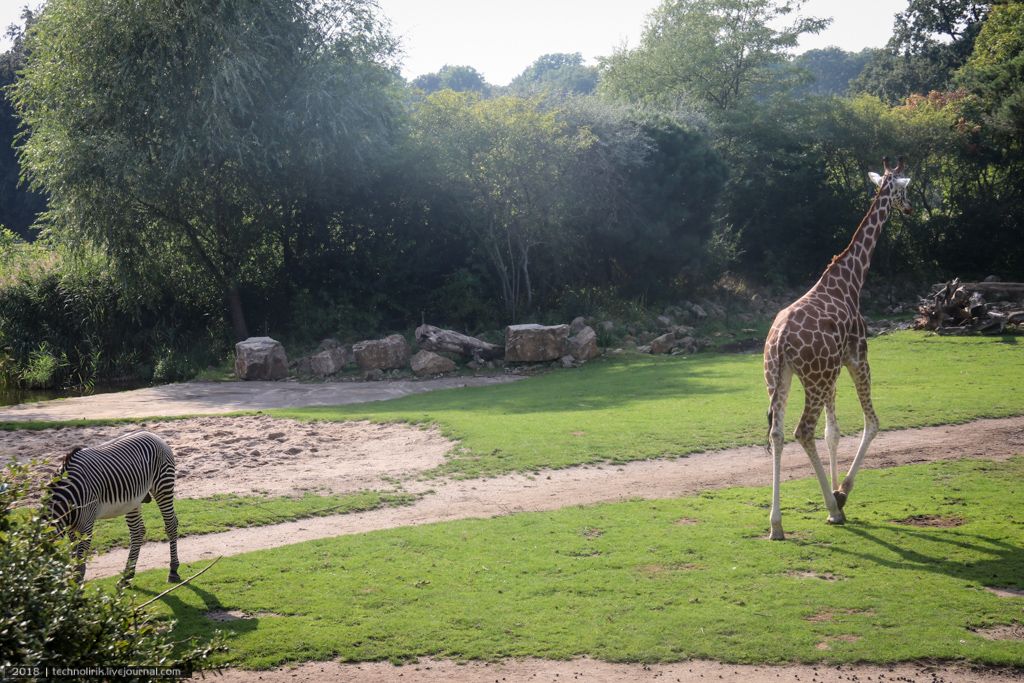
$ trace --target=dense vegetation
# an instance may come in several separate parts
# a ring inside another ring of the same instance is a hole
[[[0,152],[0,222],[8,226],[0,251],[0,381],[22,384],[73,384],[110,378],[172,379],[224,357],[232,339],[259,332],[298,343],[408,329],[422,319],[475,332],[514,321],[575,315],[603,300],[670,301],[731,273],[759,287],[807,284],[847,239],[864,213],[872,188],[865,174],[887,153],[910,159],[915,215],[892,219],[875,256],[874,278],[1018,277],[1024,268],[1021,224],[1024,217],[1024,15],[1020,3],[910,0],[886,49],[850,54],[834,49],[791,55],[800,36],[821,30],[828,20],[797,15],[798,3],[779,0],[666,0],[652,15],[637,47],[611,52],[595,69],[575,54],[541,56],[506,87],[491,85],[471,66],[451,65],[406,84],[398,74],[396,45],[373,0],[222,2],[215,13],[203,2],[49,0],[0,60],[2,148],[13,138],[18,157]]]

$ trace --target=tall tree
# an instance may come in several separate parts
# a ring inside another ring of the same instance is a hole
[[[546,93],[565,95],[574,94],[590,94],[596,89],[598,76],[596,67],[584,65],[581,52],[545,54],[536,60],[521,73],[513,79],[509,86],[509,91],[520,96],[528,96]]]
[[[631,100],[673,104],[681,99],[694,101],[717,111],[727,111],[772,78],[771,66],[787,60],[786,50],[796,46],[801,35],[820,32],[831,20],[796,16],[803,3],[798,0],[665,0],[649,17],[638,48],[620,50],[602,61],[600,89],[606,94]],[[779,27],[791,15],[795,15],[791,22]]]
[[[223,295],[236,338],[249,335],[241,291],[246,281],[264,267],[272,228],[287,220],[296,200],[316,194],[329,196],[331,186],[356,180],[387,129],[393,41],[376,18],[373,0],[220,0],[108,0],[51,0],[28,36],[28,65],[12,91],[19,113],[32,132],[19,151],[34,186],[50,196],[49,223],[56,232],[101,244],[126,274],[137,277],[160,267],[153,254],[169,258],[184,252],[198,267],[197,274]]]
[[[947,89],[956,70],[963,65],[972,52],[974,43],[993,3],[973,0],[910,0],[907,9],[897,14],[892,35],[885,48],[878,51],[853,84],[853,90],[872,93],[893,105],[912,94],[926,94]]]
[[[474,92],[486,96],[490,91],[490,86],[482,75],[474,67],[463,65],[445,65],[436,72],[421,75],[412,81],[412,85],[428,94],[447,89],[459,92]]]
[[[22,25],[11,25],[5,34],[12,42],[12,47],[0,56],[0,225],[6,226],[22,237],[30,238],[30,227],[34,222],[37,214],[45,208],[45,196],[29,191],[20,181],[21,175],[13,144],[19,129],[19,123],[5,89],[16,80],[16,73],[25,66],[25,51],[24,38],[25,30],[34,23],[36,13],[27,7],[22,12]]]

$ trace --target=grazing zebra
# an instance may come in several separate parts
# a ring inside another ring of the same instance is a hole
[[[169,582],[179,582],[177,547],[177,519],[173,507],[175,468],[173,452],[161,438],[147,431],[138,431],[91,448],[75,448],[64,458],[61,470],[62,475],[50,485],[49,510],[57,529],[62,532],[72,532],[79,540],[76,550],[80,580],[84,578],[86,556],[90,546],[95,520],[125,515],[130,533],[130,550],[122,581],[128,581],[134,576],[136,564],[145,533],[140,504],[155,500],[161,512],[170,547]]]

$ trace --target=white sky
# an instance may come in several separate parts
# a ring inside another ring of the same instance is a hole
[[[637,44],[647,15],[661,0],[377,0],[383,12],[391,21],[394,33],[401,38],[404,52],[403,74],[408,78],[435,71],[445,64],[474,66],[491,84],[504,85],[542,54],[560,52],[580,52],[590,64],[599,56],[610,54],[617,46]],[[819,35],[807,37],[801,42],[800,51],[833,45],[850,51],[882,46],[890,37],[895,13],[906,8],[908,0],[807,0],[801,14],[806,16],[833,17],[832,25]],[[16,21],[26,0],[0,0],[0,28]],[[0,51],[9,48],[9,41],[0,38]],[[27,0],[34,6],[38,0]]]

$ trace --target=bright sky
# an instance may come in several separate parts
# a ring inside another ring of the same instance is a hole
[[[623,44],[637,45],[647,15],[661,0],[437,0],[377,0],[383,12],[391,20],[394,33],[401,38],[404,51],[403,74],[408,78],[435,71],[446,64],[474,66],[491,84],[504,85],[542,54],[560,52],[580,52],[590,64]],[[850,51],[882,46],[890,37],[895,13],[906,8],[908,0],[807,0],[802,11],[805,16],[833,17],[832,25],[820,35],[807,37],[800,45],[800,51],[833,45]],[[0,28],[17,21],[25,0],[0,0]],[[0,51],[9,48],[9,41],[0,38]],[[34,6],[38,0],[27,0]]]

